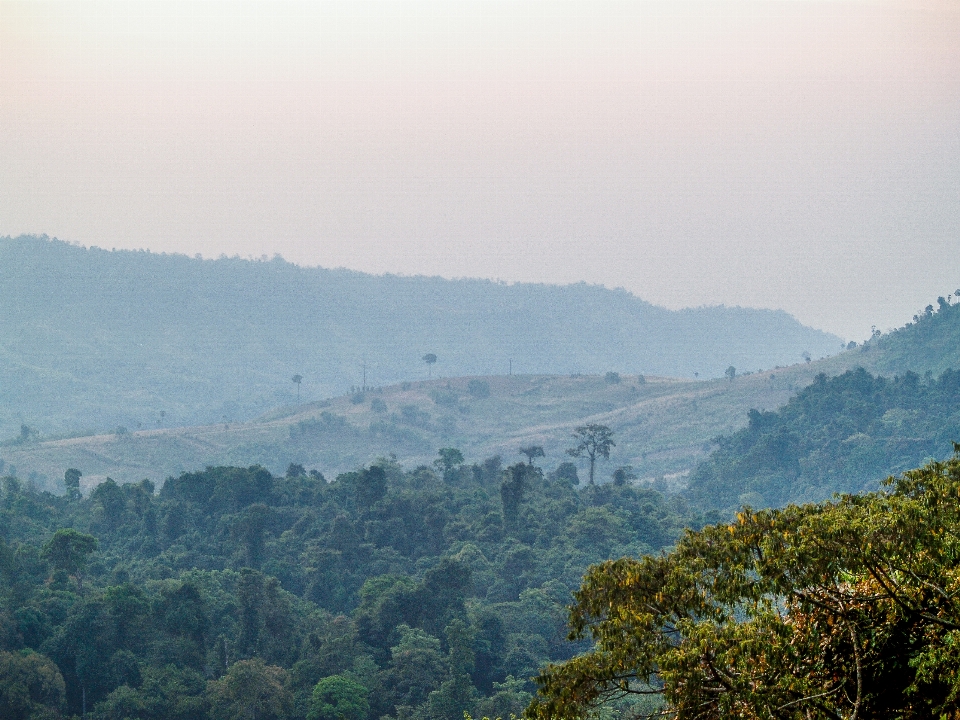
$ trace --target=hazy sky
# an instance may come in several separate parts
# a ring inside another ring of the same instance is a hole
[[[652,302],[673,307],[718,303],[784,308],[806,323],[855,339],[904,323],[936,296],[960,288],[960,2],[953,0],[554,1],[322,2],[15,2],[0,0],[0,234],[43,233],[88,245],[258,257],[277,253],[300,264],[349,267],[365,271],[619,285]]]

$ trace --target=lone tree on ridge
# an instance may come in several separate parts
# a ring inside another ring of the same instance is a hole
[[[589,484],[594,485],[595,465],[597,457],[609,458],[610,449],[615,446],[612,430],[608,426],[597,424],[589,424],[576,428],[573,437],[578,443],[576,447],[567,450],[568,454],[577,458],[585,456],[589,459],[590,464],[589,475]]]
[[[528,463],[531,467],[535,458],[540,457],[545,457],[545,453],[543,447],[539,445],[532,445],[530,446],[520,447],[519,452],[528,458]]]

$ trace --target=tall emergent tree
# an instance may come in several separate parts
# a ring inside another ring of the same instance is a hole
[[[428,375],[432,378],[432,365],[437,362],[437,358],[436,354],[432,353],[428,353],[423,356],[422,360],[427,364],[428,368]]]
[[[662,716],[680,718],[781,718],[785,720],[876,718],[960,718],[960,463],[960,445],[952,458],[888,480],[884,492],[843,496],[833,502],[759,511],[743,510],[732,523],[687,532],[670,555],[604,562],[588,571],[571,610],[572,638],[593,637],[594,650],[543,670],[537,680],[541,692],[527,713],[542,720],[574,718],[614,699],[651,694],[662,696]]]
[[[545,457],[544,447],[537,445],[530,445],[530,446],[519,447],[519,452],[528,458],[528,463],[531,467],[535,458],[541,457]]]
[[[80,486],[80,479],[83,473],[79,470],[74,468],[68,468],[64,474],[64,485],[66,490],[66,494],[69,499],[74,500],[80,499],[81,495]]]
[[[590,464],[589,475],[589,483],[594,485],[595,467],[597,457],[609,458],[610,449],[615,446],[612,430],[608,426],[597,424],[589,424],[582,426],[578,426],[573,434],[574,439],[578,442],[576,447],[567,450],[568,454],[577,458],[585,456],[589,459]]]
[[[442,472],[445,481],[449,482],[454,478],[455,472],[464,462],[464,457],[460,450],[456,448],[440,448],[438,451],[438,457],[434,462],[435,467]]]

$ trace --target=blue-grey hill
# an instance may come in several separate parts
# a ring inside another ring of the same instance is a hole
[[[374,276],[351,271],[300,267],[282,260],[202,259],[140,251],[116,251],[82,247],[44,237],[0,238],[0,431],[0,438],[15,437],[24,425],[46,437],[82,432],[144,429],[250,419],[271,408],[296,402],[298,389],[304,402],[337,395],[364,383],[377,386],[435,376],[499,375],[513,372],[543,374],[618,372],[705,378],[721,376],[728,366],[753,370],[797,362],[805,351],[818,358],[838,350],[840,338],[803,326],[783,311],[714,307],[672,311],[652,305],[627,292],[583,284],[560,286],[422,277]],[[421,359],[430,352],[439,358],[430,368]]]

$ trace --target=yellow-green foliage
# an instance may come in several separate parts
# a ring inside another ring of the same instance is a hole
[[[574,718],[617,696],[648,692],[662,695],[670,714],[678,718],[759,718],[956,717],[960,704],[960,453],[946,463],[931,463],[889,481],[885,491],[862,496],[843,496],[834,502],[739,514],[735,522],[687,533],[670,555],[609,561],[590,569],[571,610],[572,638],[593,637],[594,650],[546,669],[538,678],[541,695],[528,709],[529,716],[544,719]]]

